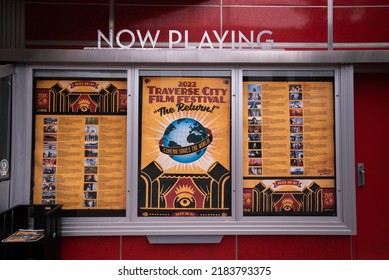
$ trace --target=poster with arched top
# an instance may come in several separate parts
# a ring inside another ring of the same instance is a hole
[[[140,160],[138,192],[138,216],[144,217],[185,216],[199,216],[204,217],[231,216],[231,143],[231,81],[229,76],[157,76],[149,75],[140,77],[141,92]]]
[[[33,202],[37,204],[63,204],[64,215],[89,216],[124,216],[126,207],[126,184],[127,84],[125,79],[59,78],[41,78],[35,80],[34,101],[35,124],[34,137],[34,169]]]

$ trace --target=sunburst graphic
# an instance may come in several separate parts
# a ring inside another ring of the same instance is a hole
[[[155,143],[155,149],[151,149],[147,151],[143,150],[146,156],[151,157],[155,157],[155,161],[162,167],[165,172],[170,169],[174,169],[179,172],[190,172],[199,168],[206,171],[210,168],[211,165],[215,163],[214,155],[220,155],[215,147],[222,145],[223,139],[219,137],[215,137],[215,135],[222,135],[218,124],[222,115],[218,114],[214,117],[210,118],[209,115],[197,111],[195,112],[178,112],[174,114],[162,116],[164,118],[159,118],[147,119],[147,123],[153,123],[153,126],[147,125],[144,124],[143,129],[149,131],[149,135],[151,134],[156,135],[145,138],[145,140],[151,141]],[[176,120],[182,118],[189,118],[195,120],[206,128],[212,131],[213,137],[212,143],[206,147],[206,152],[198,159],[192,162],[183,164],[174,160],[168,155],[164,154],[158,149],[160,141],[164,134],[167,127]],[[157,157],[154,153],[158,153]]]

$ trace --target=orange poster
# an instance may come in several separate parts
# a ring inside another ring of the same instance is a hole
[[[231,216],[230,147],[231,130],[230,95],[230,78],[212,77],[142,77],[141,101],[140,156],[140,177],[138,189],[138,215],[143,217],[156,216]]]
[[[245,135],[243,149],[243,166],[244,186],[243,195],[244,215],[334,215],[336,210],[335,195],[335,177],[334,110],[333,81],[270,81],[252,80],[243,83],[243,130]]]
[[[35,94],[35,133],[34,166],[34,186],[33,193],[34,203],[53,204],[63,204],[63,210],[94,210],[116,210],[124,213],[126,206],[126,121],[127,105],[126,82],[119,80],[37,80]]]

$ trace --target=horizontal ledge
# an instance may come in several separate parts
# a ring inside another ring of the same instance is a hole
[[[184,235],[182,236],[191,235],[204,235],[208,236],[213,235],[306,235],[355,235],[356,233],[346,227],[315,228],[304,227],[306,228],[281,228],[273,229],[269,228],[263,229],[229,229],[229,230],[217,228],[213,230],[202,229],[194,230],[174,229],[176,230],[154,230],[140,229],[136,228],[131,230],[125,230],[93,229],[87,230],[82,228],[72,229],[62,229],[62,236],[115,236],[160,236],[164,235],[169,236]]]
[[[64,221],[62,224],[62,234],[65,236],[136,236],[143,235],[147,236],[174,235],[232,235],[267,235],[271,234],[276,235],[350,235],[354,235],[356,231],[343,222],[335,218],[334,220],[324,220],[316,222],[307,220],[299,222],[285,221],[275,222],[277,221],[259,222],[218,222],[208,223],[188,222],[171,224],[155,223],[149,223],[113,222],[109,223],[99,222],[81,223]]]
[[[88,49],[97,49],[97,41],[59,40],[26,40],[26,48],[36,46],[39,48],[52,47],[56,49],[63,47],[70,47]],[[273,49],[284,49],[297,50],[317,49],[328,50],[329,46],[328,42],[273,42]],[[389,49],[389,42],[333,42],[333,48],[342,48],[358,50],[359,49]],[[199,42],[189,42],[187,43],[180,43],[174,44],[174,49],[194,48],[199,46]],[[149,43],[145,43],[143,47],[141,43],[135,42],[132,46],[133,49],[153,49],[153,45]],[[239,47],[229,42],[224,42],[221,47],[225,50],[231,50],[235,49],[239,51]],[[159,42],[155,44],[154,49],[162,48],[169,49],[169,42]],[[107,48],[110,46],[105,42],[101,42],[102,48]],[[219,43],[215,42],[211,45],[216,49],[220,47]],[[122,45],[128,45],[131,43],[127,41],[122,41]],[[118,43],[114,44],[114,48],[118,48]]]
[[[389,63],[389,51],[385,50],[367,51],[352,50],[348,51],[279,51],[243,50],[227,50],[211,49],[197,50],[175,49],[101,49],[67,50],[60,49],[56,50],[37,49],[0,49],[0,63],[34,63],[38,64],[43,63],[73,64],[77,63],[88,64],[104,64],[117,65],[153,63],[158,64],[171,64],[194,63],[213,64],[211,63],[224,64],[239,63],[250,64],[267,63],[265,64],[288,63],[318,63],[322,64],[341,63]]]

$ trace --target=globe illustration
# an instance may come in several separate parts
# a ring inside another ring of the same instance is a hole
[[[189,118],[182,118],[174,121],[167,127],[161,140],[161,144],[165,147],[174,148],[182,148],[189,147],[207,138],[208,136],[207,130],[197,121],[193,119]],[[178,162],[183,163],[190,163],[195,161],[201,158],[204,154],[206,150],[206,147],[202,148],[197,151],[186,154],[170,155],[172,159]]]

